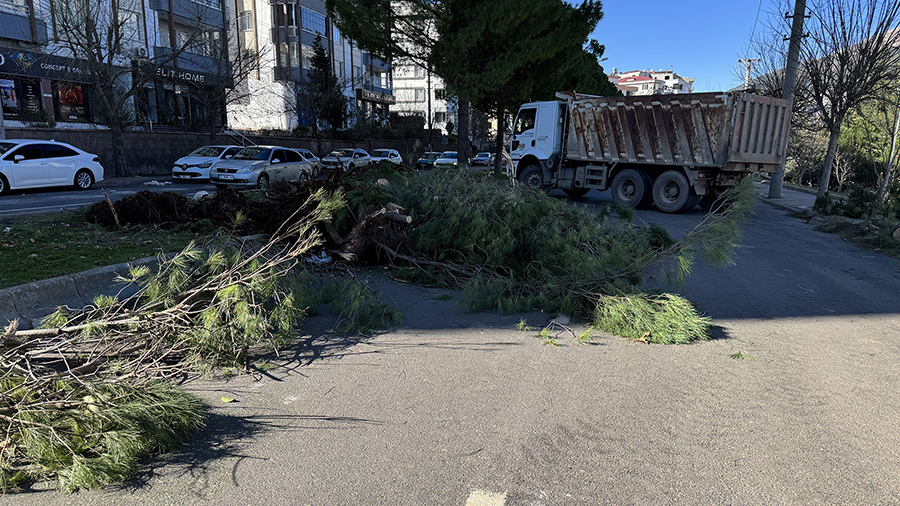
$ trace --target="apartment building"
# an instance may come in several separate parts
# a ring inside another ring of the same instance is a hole
[[[419,116],[425,119],[425,127],[446,131],[447,121],[456,124],[456,110],[452,102],[448,101],[443,81],[425,68],[411,62],[409,63],[398,63],[393,69],[394,94],[396,98],[396,105],[391,109],[400,115]]]
[[[694,79],[681,76],[671,69],[667,70],[638,70],[620,73],[616,69],[607,77],[625,96],[634,95],[671,94],[689,93],[693,91]]]
[[[0,92],[4,119],[10,127],[49,123],[59,128],[82,128],[103,123],[97,73],[114,71],[113,87],[135,91],[124,107],[130,115],[129,124],[139,128],[190,129],[217,127],[227,124],[237,128],[287,130],[304,123],[296,105],[296,86],[309,68],[313,41],[321,35],[350,101],[353,116],[387,120],[389,104],[394,103],[389,66],[355,47],[327,18],[323,0],[118,0],[114,10],[110,0],[0,0]],[[110,66],[100,68],[79,51],[92,28],[115,22],[122,25]]]
[[[340,33],[339,29],[327,15],[324,0],[236,0],[237,39],[240,46],[258,54],[258,66],[245,82],[248,89],[245,98],[228,106],[229,123],[232,127],[252,130],[271,128],[286,130],[311,124],[296,103],[296,87],[302,82],[311,66],[314,43],[318,35],[334,66],[334,72],[350,100],[350,123],[361,117],[382,123],[387,120],[390,106],[394,101],[389,65],[363,51]]]

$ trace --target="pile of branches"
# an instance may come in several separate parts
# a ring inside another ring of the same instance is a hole
[[[13,321],[0,336],[0,418],[6,429],[0,436],[0,491],[11,491],[35,480],[56,478],[64,491],[94,487],[126,479],[138,469],[138,460],[151,452],[163,450],[184,439],[204,424],[202,401],[174,387],[172,383],[204,367],[245,364],[252,349],[279,349],[291,341],[305,310],[282,283],[301,256],[321,244],[315,224],[328,218],[339,205],[339,199],[319,191],[306,200],[264,246],[247,251],[237,243],[187,247],[154,273],[145,267],[133,269],[121,282],[140,284],[140,290],[132,298],[98,297],[92,306],[75,312],[62,307],[35,330],[19,330]]]

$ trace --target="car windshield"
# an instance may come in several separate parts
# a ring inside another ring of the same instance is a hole
[[[483,153],[478,153],[476,156],[476,158],[489,158],[490,154],[486,152],[481,152]]]
[[[218,157],[222,152],[226,148],[219,146],[205,146],[200,148],[199,148],[189,154],[188,156],[199,157]]]
[[[449,158],[453,159],[457,158],[457,152],[451,152],[450,151],[442,153],[441,158]]]
[[[250,147],[241,149],[238,153],[234,155],[233,159],[246,160],[267,160],[271,151],[271,148]]]
[[[424,154],[423,158],[427,160],[435,160],[441,156],[441,153],[437,152],[429,152]]]
[[[338,150],[332,151],[329,155],[329,156],[340,157],[351,157],[353,154],[353,150],[345,149],[341,149],[343,150]]]
[[[9,151],[10,149],[14,148],[17,144],[5,142],[0,142],[0,155],[2,155]]]
[[[385,157],[385,158],[390,156],[389,150],[376,150],[372,152],[371,156],[376,157]]]

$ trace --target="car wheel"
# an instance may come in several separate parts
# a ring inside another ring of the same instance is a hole
[[[546,190],[546,185],[543,179],[543,172],[540,166],[536,164],[534,164],[525,168],[519,176],[518,180],[527,188],[537,190]]]
[[[311,183],[311,179],[312,179],[309,173],[304,171],[300,173],[298,180],[301,184],[307,185]]]
[[[651,202],[651,195],[652,182],[650,176],[645,172],[641,170],[631,169],[627,169],[618,173],[613,179],[611,186],[611,190],[613,201],[618,204],[627,205],[636,209],[646,208]]]
[[[263,173],[258,176],[256,187],[259,189],[264,190],[268,190],[269,184],[269,176],[265,173]]]
[[[657,208],[662,211],[668,213],[677,213],[686,210],[688,204],[693,203],[695,194],[690,190],[692,190],[685,175],[679,171],[671,170],[660,175],[653,184],[653,201]]]
[[[355,165],[351,163],[347,169],[344,171],[347,172],[352,171],[355,167]]]
[[[74,185],[77,189],[82,190],[87,190],[93,185],[94,181],[93,175],[86,169],[80,169],[76,174],[74,180]]]
[[[2,175],[0,175],[0,195],[2,195],[8,192],[9,190],[9,184],[5,177]]]

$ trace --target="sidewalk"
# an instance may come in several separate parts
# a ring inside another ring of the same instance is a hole
[[[760,201],[777,209],[798,212],[813,208],[816,198],[816,194],[793,189],[786,186],[783,189],[781,198],[775,199],[768,198],[769,189],[769,185],[768,181],[764,181],[755,183],[757,191]]]

